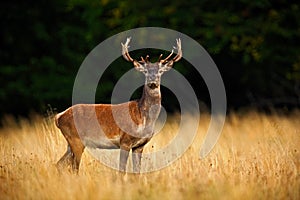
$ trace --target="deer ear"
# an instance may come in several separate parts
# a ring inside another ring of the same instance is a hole
[[[141,72],[144,72],[145,70],[143,65],[138,62],[139,61],[134,60],[133,62],[135,69]]]
[[[172,60],[168,62],[161,67],[161,71],[165,72],[170,70],[173,66],[173,62],[174,64],[173,60]]]

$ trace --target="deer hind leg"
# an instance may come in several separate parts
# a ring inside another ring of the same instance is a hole
[[[83,151],[84,151],[85,147],[82,143],[80,139],[81,138],[76,138],[69,142],[69,143],[71,147],[71,151],[73,152],[73,156],[72,169],[74,171],[77,173],[78,173],[80,163]]]
[[[83,152],[85,147],[84,146],[80,140],[79,138],[76,138],[72,140],[67,140],[68,144],[68,147],[66,152],[62,157],[57,163],[57,167],[60,172],[64,169],[70,167],[69,170],[72,170],[70,171],[78,173],[80,163],[82,155]]]
[[[74,158],[72,157],[74,157],[72,151],[71,153],[71,149],[69,145],[67,147],[67,151],[65,153],[60,159],[57,163],[57,167],[60,172],[66,167],[69,166],[71,166]]]

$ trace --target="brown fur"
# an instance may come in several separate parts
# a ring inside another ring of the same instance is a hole
[[[132,101],[125,103],[116,105],[104,104],[79,104],[69,108],[63,112],[56,115],[55,120],[56,125],[61,131],[68,143],[68,149],[64,156],[58,161],[58,167],[60,170],[66,166],[71,166],[72,170],[78,171],[82,154],[85,148],[85,146],[81,140],[85,138],[84,129],[78,128],[83,132],[79,135],[74,119],[74,113],[84,124],[78,126],[81,127],[90,127],[91,130],[96,128],[89,122],[95,113],[98,122],[107,139],[119,138],[119,141],[114,141],[112,142],[116,147],[128,152],[133,148],[133,152],[137,152],[142,153],[142,147],[152,138],[136,137],[122,131],[116,123],[112,112],[112,108],[125,120],[121,122],[125,124],[130,124],[129,120],[122,116],[126,109],[129,109],[131,120],[137,125],[142,125],[145,119],[141,112],[145,112],[145,109],[141,109],[138,105],[142,104],[137,101]],[[120,161],[120,167],[122,171],[125,171],[127,159],[121,163]]]
[[[160,83],[161,75],[172,67],[174,62],[178,61],[182,58],[181,43],[180,39],[176,39],[178,54],[172,59],[170,59],[174,51],[165,59],[159,58],[158,62],[154,63],[150,63],[148,58],[137,61],[131,58],[128,51],[130,38],[127,38],[126,43],[122,45],[122,53],[124,58],[128,61],[132,62],[135,68],[144,74],[146,79],[142,97],[139,101],[132,101],[117,105],[105,104],[81,104],[72,106],[62,113],[57,114],[55,121],[56,125],[61,131],[68,143],[68,147],[66,152],[57,164],[59,170],[65,166],[71,166],[72,170],[78,171],[81,157],[85,147],[110,149],[115,148],[120,149],[120,158],[119,169],[126,172],[126,166],[129,152],[132,148],[133,172],[140,172],[141,162],[141,158],[144,146],[152,137],[154,133],[154,126],[160,112],[161,104]]]

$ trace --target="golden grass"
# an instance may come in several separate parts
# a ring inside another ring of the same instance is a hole
[[[285,116],[277,114],[267,115],[254,112],[243,114],[233,113],[228,116],[221,137],[213,151],[204,159],[199,159],[199,151],[211,117],[205,114],[201,116],[198,133],[192,145],[183,156],[168,167],[158,171],[140,175],[129,174],[126,178],[117,171],[104,166],[87,153],[84,153],[79,174],[75,175],[68,173],[60,174],[56,171],[55,164],[65,151],[66,143],[59,131],[49,119],[45,119],[36,116],[31,122],[22,119],[18,124],[9,118],[5,120],[5,126],[0,129],[0,199],[150,199],[283,199],[300,199],[300,111]],[[171,140],[178,127],[176,116],[166,124],[166,125],[160,134],[154,137],[151,142],[144,151],[149,152],[160,148]]]

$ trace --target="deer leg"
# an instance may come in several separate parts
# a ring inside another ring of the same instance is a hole
[[[126,167],[129,154],[130,149],[120,148],[120,157],[119,166],[119,170],[122,172],[126,172]]]
[[[136,173],[140,173],[141,167],[141,159],[144,146],[140,146],[142,147],[133,148],[132,151],[132,156],[133,168],[133,172]]]
[[[72,167],[72,171],[78,173],[80,163],[82,155],[83,152],[85,148],[80,139],[78,138],[74,138],[73,140],[69,142],[71,151],[72,153],[72,161],[71,165]]]
[[[70,166],[71,167],[71,171],[74,172],[78,173],[81,157],[85,147],[84,146],[78,137],[74,139],[70,140],[67,140],[68,144],[68,147],[66,152],[62,157],[57,163],[57,167],[60,172],[61,172],[63,168]]]
[[[71,157],[73,157],[69,144],[67,147],[67,151],[65,153],[57,163],[57,168],[59,172],[61,172],[63,168],[68,167],[66,166],[71,166],[72,164],[73,158]]]

